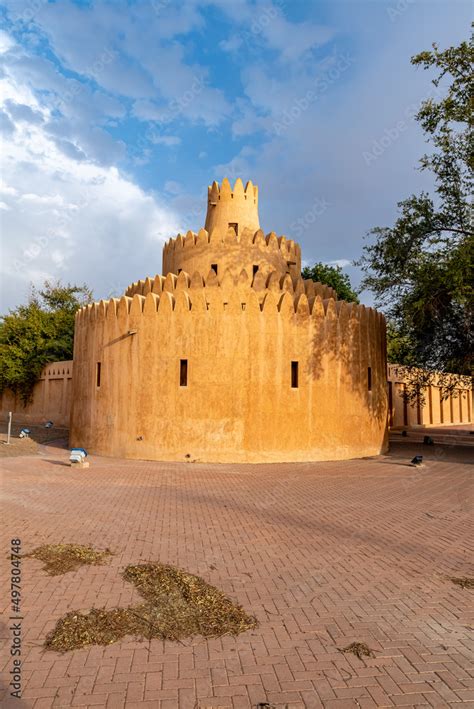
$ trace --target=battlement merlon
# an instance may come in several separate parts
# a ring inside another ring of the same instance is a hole
[[[251,181],[247,182],[245,189],[240,178],[236,180],[233,190],[228,179],[224,178],[220,186],[216,181],[208,188],[208,204],[205,228],[200,229],[198,233],[189,230],[184,237],[180,234],[166,243],[163,248],[163,276],[171,272],[177,275],[182,271],[208,273],[211,268],[220,276],[228,269],[245,269],[250,275],[260,269],[269,272],[276,270],[283,275],[288,272],[293,276],[299,276],[301,272],[301,250],[299,244],[283,236],[277,237],[274,231],[265,235],[259,224],[258,207],[258,189]]]
[[[224,233],[231,227],[235,230],[238,236],[247,227],[254,232],[260,229],[258,209],[258,188],[249,180],[244,188],[242,180],[238,177],[232,189],[228,179],[224,178],[220,186],[215,180],[208,188],[208,201],[205,228],[209,233],[216,229]]]

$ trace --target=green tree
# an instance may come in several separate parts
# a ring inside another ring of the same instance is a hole
[[[377,305],[384,309],[389,319],[389,354],[404,365],[422,368],[411,391],[416,394],[438,373],[454,373],[472,375],[473,329],[473,280],[472,263],[474,235],[469,218],[473,160],[469,102],[472,89],[472,64],[474,60],[474,47],[466,41],[442,51],[434,43],[431,51],[422,52],[411,59],[413,65],[436,70],[434,96],[423,101],[416,117],[434,151],[421,157],[420,168],[431,172],[434,182],[434,194],[413,195],[398,204],[400,214],[393,227],[377,227],[370,231],[371,243],[365,246],[359,264],[366,274],[361,286],[373,290]],[[452,379],[446,375],[442,383],[448,388],[453,386]]]
[[[338,298],[350,302],[358,303],[359,301],[357,294],[352,288],[350,281],[349,276],[343,272],[340,266],[334,266],[325,264],[321,262],[317,262],[311,267],[304,267],[302,271],[302,277],[305,279],[310,279],[316,282],[320,282],[330,286],[336,291]]]
[[[17,307],[7,315],[0,318],[0,391],[10,389],[21,397],[22,402],[26,403],[30,400],[34,385],[37,381],[44,366],[51,361],[73,359],[74,318],[76,311],[83,305],[92,301],[92,292],[85,286],[46,282],[41,290],[32,289],[28,303]]]

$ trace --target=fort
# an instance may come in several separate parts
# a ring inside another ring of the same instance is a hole
[[[76,315],[70,445],[80,445],[95,453],[132,458],[226,462],[300,461],[347,458],[377,454],[387,449],[387,415],[385,325],[384,317],[371,308],[339,301],[331,287],[301,278],[301,249],[293,240],[261,231],[258,210],[258,187],[238,179],[233,187],[226,178],[220,186],[215,182],[209,188],[205,228],[170,239],[163,248],[163,273],[131,284],[122,297],[85,306]]]
[[[205,228],[169,239],[163,249],[163,275],[150,276],[129,285],[123,296],[85,306],[76,315],[73,362],[50,363],[36,386],[32,403],[24,411],[27,417],[65,423],[70,414],[70,444],[98,454],[142,459],[219,462],[280,462],[345,459],[379,454],[387,450],[387,422],[397,425],[468,422],[472,419],[472,391],[465,391],[458,401],[440,402],[440,393],[431,388],[425,404],[414,411],[401,401],[404,384],[395,367],[390,367],[388,388],[384,316],[371,308],[339,300],[331,287],[301,278],[301,248],[292,240],[260,229],[257,186],[237,180],[234,187],[226,179],[209,187]],[[7,391],[2,398],[2,411],[20,408]]]

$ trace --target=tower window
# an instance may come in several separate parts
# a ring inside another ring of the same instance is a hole
[[[101,384],[101,362],[97,362],[96,367],[96,386],[99,388]]]
[[[237,236],[238,232],[238,223],[228,223],[228,227],[231,228],[233,228]]]
[[[211,264],[211,268],[216,274],[217,276],[218,270],[218,265],[216,264]]]
[[[188,360],[186,359],[181,359],[180,362],[180,385],[181,387],[185,387],[187,386],[188,374]]]
[[[179,275],[181,273],[182,269],[180,268],[178,268],[177,271],[177,275]]]
[[[368,391],[372,391],[372,372],[371,367],[368,367],[367,375],[367,381]]]
[[[298,380],[298,365],[299,365],[298,361],[292,361],[291,364],[291,388],[298,388],[299,385]]]
[[[259,268],[258,264],[254,264],[253,267],[253,276],[255,276],[259,269]]]

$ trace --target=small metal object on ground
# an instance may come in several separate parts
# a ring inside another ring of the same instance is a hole
[[[6,444],[8,445],[10,444],[11,432],[12,416],[12,412],[9,412],[8,415],[8,422],[7,439]]]
[[[89,462],[86,461],[87,453],[84,448],[72,448],[70,454],[70,463],[71,467],[89,468]]]
[[[417,455],[411,460],[411,464],[418,467],[422,465],[423,463],[423,456],[419,455]]]
[[[88,461],[70,461],[70,466],[76,468],[89,468],[90,466]]]

